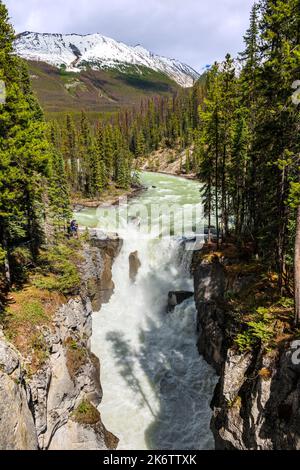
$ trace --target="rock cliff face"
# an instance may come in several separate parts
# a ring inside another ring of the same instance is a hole
[[[18,353],[12,345],[8,344],[3,335],[2,331],[0,331],[0,449],[11,450],[24,450],[22,449],[34,450],[38,448],[38,441],[33,416],[29,408],[30,396],[30,390],[24,379],[24,373]]]
[[[210,261],[202,261],[196,268],[194,273],[195,285],[195,297],[198,314],[199,337],[198,346],[201,353],[209,363],[213,365],[220,376],[212,402],[213,416],[211,424],[217,449],[237,449],[241,450],[254,449],[262,450],[273,449],[300,449],[300,356],[295,349],[295,344],[287,343],[270,352],[259,350],[242,353],[235,347],[232,340],[237,326],[231,312],[227,309],[224,300],[228,291],[237,291],[251,280],[247,275],[229,281],[224,265],[217,258]]]
[[[102,302],[109,298],[108,291],[112,292],[111,270],[112,262],[118,251],[119,243],[116,237],[98,243],[98,236],[92,236],[91,244],[86,244],[84,249],[85,259],[82,269],[83,284],[80,295],[71,299],[57,311],[51,326],[44,329],[43,334],[47,344],[48,357],[41,368],[31,376],[25,375],[24,360],[17,351],[4,337],[0,330],[0,449],[62,449],[86,449],[103,450],[116,448],[118,439],[106,430],[101,420],[100,414],[97,410],[102,398],[99,361],[90,351],[90,340],[92,332],[92,304],[89,297],[89,291],[95,305],[99,311]],[[90,291],[91,285],[95,290]],[[100,294],[95,291],[99,288]]]
[[[90,299],[92,303],[93,311],[99,311],[102,304],[108,302],[114,290],[114,284],[112,278],[112,266],[115,259],[118,255],[122,246],[122,240],[115,234],[109,234],[107,235],[100,231],[96,230],[92,230],[90,233],[90,243],[85,245],[84,252],[85,263],[83,273],[83,277],[88,293]]]
[[[213,365],[219,374],[226,355],[225,336],[223,332],[225,327],[225,315],[223,305],[225,286],[225,273],[223,267],[217,258],[211,262],[203,261],[197,268],[194,274],[194,292],[198,315],[197,321],[199,333],[198,346],[199,351],[204,357],[209,364]]]

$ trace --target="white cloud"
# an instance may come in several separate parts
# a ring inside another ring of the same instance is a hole
[[[156,53],[179,59],[198,69],[215,60],[221,60],[228,51],[234,56],[242,47],[242,38],[247,27],[250,9],[254,0],[101,0],[4,0],[9,10],[10,16],[17,32],[27,30],[43,32],[58,32],[67,33],[72,32],[83,34],[98,32],[131,45],[139,43]]]

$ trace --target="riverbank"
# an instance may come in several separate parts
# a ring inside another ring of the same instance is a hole
[[[193,181],[197,181],[198,179],[197,175],[193,174],[187,174],[189,175],[182,173],[176,173],[165,171],[153,171],[149,169],[148,169],[144,171],[148,171],[149,173],[153,173],[158,174],[170,176],[176,176],[176,177],[185,179]]]
[[[71,204],[74,211],[78,211],[82,210],[86,208],[96,208],[109,206],[113,206],[118,204],[121,198],[125,198],[130,199],[136,197],[147,189],[141,185],[134,185],[128,190],[124,190],[115,188],[115,187],[103,193],[99,199],[90,199],[78,197],[72,197]]]

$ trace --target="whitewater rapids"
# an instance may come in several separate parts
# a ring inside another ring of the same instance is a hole
[[[166,314],[168,292],[172,290],[193,290],[193,283],[188,269],[192,254],[184,249],[175,238],[154,238],[149,234],[143,237],[138,226],[131,223],[127,228],[122,249],[113,266],[114,293],[109,303],[93,314],[92,351],[100,358],[103,399],[99,409],[105,426],[120,439],[118,450],[142,450],[146,449],[183,450],[214,449],[214,442],[209,427],[211,412],[209,405],[216,382],[215,372],[199,355],[196,345],[197,340],[195,303],[192,298],[177,306],[173,312]],[[176,201],[179,206],[200,204],[199,185],[195,182],[164,175],[145,173],[142,177],[149,190],[139,197],[139,203],[146,205],[168,200]],[[141,265],[135,283],[130,282],[128,262],[129,254],[137,250]],[[91,223],[92,209],[78,213],[77,217],[81,225],[95,226],[96,222]]]

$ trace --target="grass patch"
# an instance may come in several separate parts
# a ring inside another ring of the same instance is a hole
[[[46,342],[41,329],[46,326],[50,329],[52,317],[55,312],[63,302],[63,298],[57,293],[53,293],[36,287],[31,285],[27,285],[21,290],[11,292],[5,310],[1,313],[0,321],[3,326],[5,336],[19,350],[23,357],[29,358],[31,363],[28,372],[34,373],[45,361],[48,356],[48,350]]]
[[[49,349],[44,336],[40,333],[37,333],[32,335],[31,342],[32,349],[34,352],[30,368],[30,372],[34,372],[37,370],[46,362],[50,355]]]
[[[28,373],[35,373],[50,355],[43,332],[45,328],[49,331],[53,328],[52,318],[55,313],[66,300],[68,295],[76,294],[80,287],[80,281],[79,266],[82,260],[81,255],[81,241],[75,239],[67,240],[62,236],[56,245],[45,248],[41,252],[35,265],[31,259],[28,249],[22,247],[14,250],[14,259],[16,264],[23,266],[22,271],[15,282],[15,289],[8,293],[3,302],[4,307],[0,313],[0,323],[3,327],[4,333],[8,340],[15,346],[30,365],[26,367]],[[73,368],[80,362],[79,357],[80,353],[76,351],[77,357],[69,361],[74,363]]]
[[[86,425],[93,425],[97,424],[100,420],[100,414],[98,410],[87,400],[83,400],[79,405],[73,412],[72,414],[72,418],[75,422]]]
[[[87,362],[87,350],[80,345],[75,339],[70,337],[65,341],[66,353],[66,362],[69,374],[73,381],[80,368]]]

